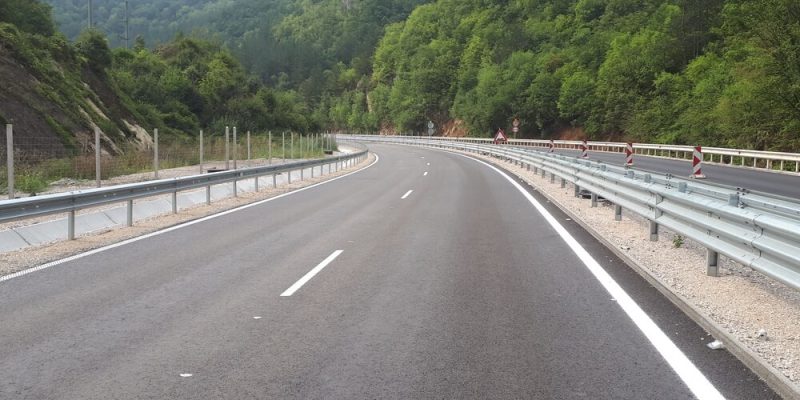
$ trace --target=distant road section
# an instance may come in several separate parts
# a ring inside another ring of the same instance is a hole
[[[753,169],[717,165],[705,162],[702,166],[702,171],[707,177],[706,181],[746,189],[800,199],[800,175],[776,173]],[[667,173],[682,177],[690,177],[692,170],[691,161],[652,157],[636,154],[634,158],[634,167],[638,169],[657,172],[662,174]],[[590,152],[589,156],[591,160],[601,161],[609,164],[624,165],[625,155],[621,153]],[[558,149],[557,153],[576,157],[580,155],[579,151]]]
[[[770,399],[778,397],[726,351],[710,351],[700,339],[707,334],[574,222],[500,171],[461,155],[404,146],[373,145],[381,160],[371,168],[326,184],[0,283],[0,399],[347,399],[360,398],[403,399]]]

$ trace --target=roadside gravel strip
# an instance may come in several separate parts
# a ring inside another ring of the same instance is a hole
[[[13,274],[82,253],[145,235],[178,225],[257,202],[262,201],[343,176],[364,168],[375,162],[376,158],[375,154],[370,154],[365,161],[352,167],[319,177],[307,178],[302,181],[294,181],[288,185],[280,185],[276,188],[263,189],[258,192],[248,192],[240,193],[238,197],[230,197],[213,203],[209,206],[204,204],[189,208],[183,209],[177,214],[169,214],[157,216],[146,220],[139,221],[132,227],[122,227],[79,237],[72,241],[65,241],[34,247],[29,247],[15,252],[0,253],[0,281]]]
[[[662,228],[658,242],[650,242],[648,221],[631,213],[623,213],[623,221],[614,221],[614,205],[603,201],[598,208],[591,208],[590,200],[574,197],[574,189],[569,185],[560,189],[560,179],[551,184],[549,175],[545,178],[521,166],[516,166],[491,157],[459,152],[497,165],[517,175],[582,225],[587,230],[603,242],[695,320],[784,397],[800,400],[800,293],[755,271],[719,256],[719,277],[706,276],[705,248]]]

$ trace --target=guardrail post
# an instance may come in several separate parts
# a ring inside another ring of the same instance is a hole
[[[659,225],[658,223],[654,221],[650,221],[650,241],[658,241],[659,237]]]
[[[75,238],[75,214],[76,214],[75,210],[70,210],[68,213],[68,240],[74,240]]]
[[[545,178],[546,176],[546,172],[544,168],[541,168],[541,174],[542,178]]]
[[[255,192],[259,192],[259,176],[256,176],[254,179],[254,186]]]
[[[551,184],[555,183],[555,174],[551,173],[550,178],[550,182]]]
[[[595,193],[591,193],[591,206],[592,208],[596,208],[598,204],[598,195]]]
[[[238,180],[235,176],[233,182],[233,195],[234,197],[238,197]]]
[[[615,205],[615,221],[621,221],[622,219],[622,207],[619,205]]]
[[[659,237],[659,224],[653,219],[650,223],[650,241],[658,241]],[[662,213],[656,206],[663,201],[663,196],[656,194],[655,197],[655,213],[654,217],[656,218],[661,217]]]
[[[287,173],[287,180],[288,184],[291,184],[291,172],[293,171],[289,170]]]
[[[738,194],[730,194],[729,197],[728,204],[731,206],[738,207],[739,205],[740,199]]]
[[[14,160],[13,137],[13,126],[7,123],[6,128],[7,159],[8,189],[8,199],[14,199],[15,195],[14,184]]]
[[[126,224],[129,228],[133,226],[133,209],[134,205],[133,204],[133,200],[129,200],[127,201],[126,214]]]
[[[301,167],[300,170],[300,180],[303,181],[304,179],[304,168]]]
[[[273,181],[273,188],[277,188],[277,175],[275,174],[272,175]]]
[[[211,185],[207,185],[209,186],[206,186],[206,204],[209,205],[210,205],[212,200],[211,197]]]
[[[560,186],[561,188],[565,188],[566,186],[566,180],[565,178],[561,178]]]
[[[579,197],[580,193],[580,188],[578,184],[576,183],[574,186],[574,197]]]
[[[172,212],[173,214],[177,214],[178,213],[177,194],[177,190],[172,192]]]
[[[718,260],[719,256],[717,252],[707,248],[707,276],[718,277],[719,275]]]

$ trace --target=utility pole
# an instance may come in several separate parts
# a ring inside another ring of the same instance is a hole
[[[125,38],[124,38],[126,45],[126,49],[129,49],[129,42],[130,38],[129,29],[129,1],[125,0]]]

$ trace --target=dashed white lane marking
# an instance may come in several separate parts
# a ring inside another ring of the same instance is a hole
[[[430,166],[430,163],[427,163],[427,166]]]
[[[410,196],[413,191],[414,190],[410,190],[404,194],[401,198],[401,200],[403,200]]]
[[[280,295],[282,297],[287,297],[291,296],[305,284],[341,254],[344,250],[336,250],[329,256],[295,283]]]
[[[423,176],[427,176],[428,175],[428,171],[424,172]]]
[[[516,181],[497,168],[483,161],[464,156],[485,165],[495,171],[511,183],[534,207],[545,219],[548,223],[559,235],[587,268],[616,301],[623,310],[650,342],[694,395],[701,400],[725,400],[722,395],[703,374],[625,291],[557,220],[552,214]]]
[[[262,319],[262,317],[260,316],[254,316],[253,319],[256,320]]]
[[[254,207],[324,185],[364,171],[378,163],[380,159],[379,155],[375,154],[375,160],[369,165],[361,169],[318,183],[270,198],[198,219],[148,234],[136,237],[103,247],[44,264],[28,269],[0,277],[0,283],[63,264],[72,261],[120,247],[166,233],[197,224],[243,210]]]
[[[188,377],[192,377],[193,375],[194,374],[186,373],[182,373],[181,372],[180,377],[184,377],[184,378]]]

